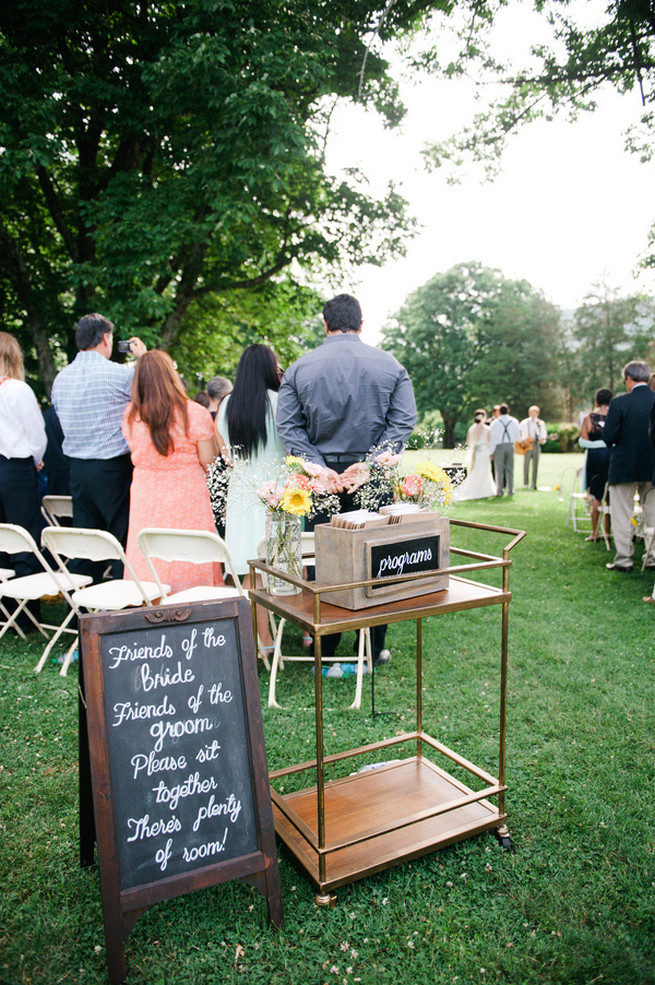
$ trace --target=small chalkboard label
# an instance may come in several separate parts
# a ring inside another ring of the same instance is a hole
[[[246,599],[182,607],[168,606],[82,618],[81,632],[99,861],[105,909],[123,912],[232,878],[248,878],[268,897],[270,920],[281,924],[281,903],[250,610]],[[122,971],[110,968],[110,978],[120,981]]]
[[[439,568],[440,535],[430,535],[398,541],[373,544],[370,549],[370,578],[397,577],[404,574],[413,574],[433,571]],[[377,586],[373,585],[370,590],[374,592],[385,585]]]

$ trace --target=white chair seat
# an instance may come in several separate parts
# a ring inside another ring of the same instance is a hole
[[[62,578],[57,579],[56,575],[43,572],[12,579],[0,584],[0,596],[15,599],[21,599],[25,598],[31,601],[46,597],[56,597],[61,594],[63,588],[71,589],[71,585],[65,585]],[[76,589],[81,589],[92,581],[91,576],[69,575],[71,581]]]
[[[91,577],[81,575],[73,576],[66,570],[54,571],[42,554],[28,531],[19,525],[11,524],[0,524],[0,550],[11,556],[28,553],[34,556],[41,570],[41,572],[0,581],[0,599],[12,599],[18,603],[11,614],[0,601],[0,611],[5,618],[0,629],[0,639],[10,629],[14,629],[23,640],[26,636],[18,621],[21,616],[28,618],[39,632],[47,639],[48,635],[47,630],[55,632],[46,649],[46,656],[53,642],[58,639],[65,633],[75,633],[67,627],[73,615],[71,610],[59,625],[52,625],[35,616],[28,604],[44,597],[56,597],[61,594],[68,601],[67,592],[75,588],[80,588],[90,583]],[[1,569],[6,573],[8,569]]]
[[[79,606],[93,610],[109,610],[140,606],[144,604],[143,594],[134,583],[125,579],[94,584],[72,593],[72,599]],[[167,591],[170,586],[140,581],[141,586],[149,602],[159,599],[162,595],[162,590]]]
[[[13,577],[15,573],[12,569],[4,568],[0,568],[0,582],[3,582]]]
[[[167,595],[163,604],[191,603],[205,601],[214,601],[234,597],[243,597],[243,593],[235,588],[212,586],[196,586],[171,595]]]

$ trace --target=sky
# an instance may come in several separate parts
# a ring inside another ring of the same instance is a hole
[[[506,278],[527,280],[553,303],[566,310],[580,305],[595,283],[602,281],[626,295],[640,289],[655,293],[653,274],[633,276],[640,256],[647,248],[649,230],[655,219],[651,167],[625,151],[624,131],[643,111],[638,91],[622,96],[610,88],[598,97],[598,109],[571,124],[564,116],[530,124],[513,138],[503,158],[501,174],[491,183],[483,182],[481,169],[467,168],[459,185],[449,185],[445,173],[425,170],[420,153],[425,144],[455,132],[474,113],[473,85],[465,80],[448,82],[417,78],[401,85],[401,96],[409,110],[400,130],[386,132],[376,114],[350,104],[336,111],[327,148],[328,168],[338,174],[342,168],[359,166],[370,180],[370,191],[382,193],[392,179],[422,226],[417,236],[408,243],[406,257],[378,267],[358,268],[350,283],[330,284],[329,290],[353,292],[362,303],[366,340],[376,343],[382,326],[398,310],[410,292],[457,263],[475,260],[500,270]],[[515,3],[498,31],[508,48],[523,52],[536,23]]]

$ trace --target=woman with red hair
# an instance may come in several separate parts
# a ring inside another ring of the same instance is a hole
[[[206,480],[206,470],[217,455],[212,419],[208,410],[187,397],[184,386],[169,355],[157,349],[145,353],[137,363],[132,388],[131,401],[126,409],[122,424],[122,431],[130,449],[134,469],[130,498],[130,515],[126,554],[138,577],[151,578],[145,559],[138,548],[138,533],[146,527],[216,531]],[[199,585],[222,585],[222,576],[219,564],[197,564],[154,560],[154,564],[161,580],[170,585],[172,593]]]

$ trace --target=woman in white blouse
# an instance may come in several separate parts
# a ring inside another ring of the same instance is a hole
[[[42,413],[32,389],[25,383],[22,352],[16,339],[10,333],[0,332],[0,522],[17,524],[27,529],[38,545],[40,540],[41,521],[39,487],[37,472],[43,467],[43,456],[47,442]],[[20,554],[11,558],[11,566],[18,577],[38,572],[38,563],[32,555]],[[19,620],[26,630],[33,628],[31,622]]]

